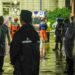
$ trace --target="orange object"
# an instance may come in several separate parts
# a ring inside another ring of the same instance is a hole
[[[40,30],[40,37],[42,41],[46,41],[47,39],[47,35],[46,30]]]
[[[12,24],[10,28],[11,37],[13,38],[14,35],[16,31],[18,31],[20,27],[18,23],[17,25]]]

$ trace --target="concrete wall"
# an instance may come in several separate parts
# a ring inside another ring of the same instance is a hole
[[[41,5],[41,9],[44,10],[53,10],[58,7],[60,8],[65,7],[65,0],[41,0],[42,1]],[[39,10],[40,10],[40,0],[24,0],[20,0],[21,8],[22,9],[27,9],[32,11]]]
[[[60,8],[65,7],[65,0],[58,0],[58,7]]]
[[[21,9],[31,10],[31,11],[39,11],[40,10],[40,1],[42,1],[42,3],[41,3],[41,8],[42,10],[54,10],[55,8],[59,7],[59,8],[65,7],[65,0],[17,0],[18,2],[20,2],[20,11]],[[4,13],[2,11],[3,9],[2,9],[2,2],[14,2],[15,0],[0,0],[0,7],[1,9],[0,9],[0,14]],[[1,2],[1,1],[3,1]],[[11,12],[12,13],[12,11]]]
[[[27,9],[32,11],[39,10],[40,10],[40,0],[22,0],[23,1],[20,0],[21,8],[22,9]],[[54,10],[57,6],[58,8],[58,0],[41,0],[42,1],[41,5],[41,9],[44,10]]]
[[[58,4],[58,0],[43,0],[43,11],[44,9],[51,10],[55,10],[53,9],[57,8]]]
[[[23,9],[34,11],[35,10],[40,10],[40,0],[21,0],[23,1],[20,0],[20,8]]]

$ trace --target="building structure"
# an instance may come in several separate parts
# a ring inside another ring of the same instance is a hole
[[[52,10],[50,11],[54,10],[54,9],[59,7],[60,8],[65,7],[65,0],[0,0],[0,15],[11,15],[11,16],[15,15],[19,15],[20,11],[20,10],[24,9],[32,11],[36,11],[45,10]]]
[[[75,0],[70,0],[70,4],[71,10],[71,16],[75,16]]]

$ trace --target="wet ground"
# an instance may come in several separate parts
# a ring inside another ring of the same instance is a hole
[[[45,59],[41,59],[41,64],[40,71],[40,75],[65,75],[67,74],[64,74],[65,66],[65,57],[62,57],[62,55],[59,55],[58,52],[54,52],[50,51],[50,55],[47,55],[49,56]]]
[[[59,52],[55,52],[51,50],[50,50],[46,56],[46,58],[41,58],[40,63],[40,75],[65,75],[67,74],[64,74],[65,66],[65,57],[64,56],[62,57],[63,56],[57,53]],[[13,68],[10,64],[9,60],[9,56],[8,55],[5,57],[5,61],[3,69],[4,67],[4,71],[3,75],[12,75]]]

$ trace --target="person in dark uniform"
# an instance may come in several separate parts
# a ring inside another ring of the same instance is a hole
[[[4,17],[2,16],[0,16],[0,75],[2,75],[3,69],[2,70],[4,61],[5,51],[6,53],[5,48],[5,38],[7,34],[8,44],[10,44],[10,39],[9,30],[7,26],[7,25],[4,24]]]
[[[65,34],[64,46],[66,57],[66,71],[63,72],[66,73],[69,75],[75,75],[73,74],[74,72],[74,57],[73,53],[75,44],[75,26],[74,15],[73,17],[72,15],[71,20],[69,27],[67,27]]]
[[[59,49],[61,53],[63,41],[64,31],[64,26],[63,19],[62,18],[58,18],[57,20],[57,24],[55,32],[56,37],[55,40],[56,45],[55,43],[55,49],[52,50],[56,50]],[[60,48],[58,48],[59,46],[60,43]]]
[[[10,59],[12,66],[13,64],[14,70],[13,75],[39,75],[39,67],[40,59],[40,55],[39,44],[40,46],[39,42],[40,38],[39,40],[39,35],[38,34],[34,28],[31,23],[32,21],[32,12],[31,12],[27,10],[22,10],[20,15],[20,19],[22,26],[14,35],[13,39],[10,46]]]

